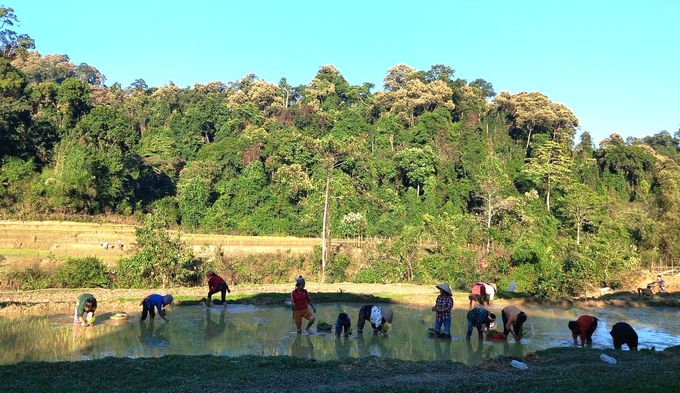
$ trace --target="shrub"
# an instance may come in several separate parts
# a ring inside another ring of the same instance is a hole
[[[326,272],[326,276],[327,282],[331,283],[344,282],[346,279],[346,270],[350,263],[350,257],[346,254],[336,254],[332,256],[332,257],[330,262],[327,267]]]
[[[13,289],[24,290],[38,290],[50,287],[51,283],[51,275],[44,271],[37,268],[28,268],[24,270],[10,273],[6,276],[8,281],[6,286]]]
[[[53,278],[53,286],[61,288],[92,288],[97,287],[106,288],[110,288],[112,283],[108,276],[107,268],[97,257],[86,257],[84,258],[72,258],[59,267]]]

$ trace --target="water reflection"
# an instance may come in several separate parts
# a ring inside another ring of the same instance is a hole
[[[309,335],[297,334],[296,333],[296,337],[291,346],[291,355],[295,357],[314,359],[314,346],[311,339]]]
[[[152,318],[148,323],[145,321],[139,321],[140,331],[139,341],[144,346],[150,348],[166,348],[170,346],[170,341],[162,334],[167,324],[165,323],[159,323],[158,327],[155,327],[155,323]]]
[[[217,323],[213,319],[213,313],[210,308],[206,308],[206,320],[205,337],[206,341],[209,341],[215,339],[224,333],[227,325],[226,322],[226,313],[224,309],[219,312],[219,319]]]
[[[351,357],[351,354],[354,340],[349,339],[351,338],[340,337],[336,337],[335,342],[335,352],[338,359],[348,358]]]
[[[139,322],[139,310],[130,310],[131,318],[126,321],[111,320],[102,313],[93,327],[83,328],[72,323],[72,314],[44,315],[22,315],[14,317],[0,317],[0,365],[26,361],[84,360],[108,357],[155,357],[175,354],[229,356],[249,355],[272,356],[294,356],[322,360],[375,356],[411,360],[441,360],[475,364],[493,356],[504,355],[520,357],[530,352],[556,346],[571,347],[573,343],[566,323],[582,314],[596,315],[601,321],[593,336],[593,348],[613,348],[609,332],[614,323],[624,320],[634,326],[640,339],[640,347],[661,350],[669,346],[680,345],[680,328],[677,323],[680,309],[668,308],[613,308],[603,309],[581,308],[521,307],[530,316],[524,326],[525,335],[519,344],[502,340],[478,340],[475,334],[470,341],[465,340],[467,308],[454,309],[452,315],[452,340],[438,338],[427,335],[427,328],[434,326],[430,307],[392,305],[395,322],[389,327],[389,337],[382,337],[369,331],[337,339],[332,331],[296,334],[290,310],[284,306],[233,305],[226,310],[197,306],[175,307],[172,311],[172,323]],[[316,320],[334,321],[339,312],[346,312],[355,321],[361,304],[331,303],[317,305]],[[496,306],[493,311],[499,314],[502,307]]]

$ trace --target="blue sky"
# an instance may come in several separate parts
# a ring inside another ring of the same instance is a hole
[[[162,86],[171,81],[181,87],[218,80],[225,82],[237,80],[250,73],[276,84],[283,76],[293,85],[309,83],[323,64],[334,64],[350,84],[374,83],[379,90],[389,68],[402,62],[422,71],[437,63],[455,68],[455,76],[470,81],[480,78],[492,83],[496,92],[541,91],[553,101],[567,105],[581,121],[581,130],[590,132],[596,144],[614,132],[626,137],[652,135],[664,130],[674,134],[680,127],[680,0],[635,0],[505,1],[496,0],[444,1],[357,0],[329,1],[200,0],[188,1],[127,0],[103,1],[6,0],[5,6],[13,8],[20,22],[14,29],[35,39],[37,50],[44,54],[67,54],[75,64],[84,62],[98,68],[107,78],[107,86],[117,82],[126,87],[140,77],[150,86]]]

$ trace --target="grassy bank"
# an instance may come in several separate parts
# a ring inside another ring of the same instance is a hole
[[[482,392],[508,390],[526,392],[672,392],[680,390],[680,383],[677,378],[680,368],[680,349],[675,347],[661,352],[644,351],[628,352],[609,350],[604,352],[618,360],[617,364],[611,365],[599,360],[600,350],[573,348],[557,348],[539,352],[522,359],[528,366],[528,370],[518,370],[510,366],[511,357],[498,357],[473,367],[447,361],[427,362],[413,362],[371,357],[324,362],[290,357],[251,357],[174,356],[135,359],[113,358],[81,362],[25,363],[0,367],[0,385],[3,391],[24,392],[70,392],[74,391],[103,392],[222,392],[227,391],[250,392],[362,392],[380,391],[401,392]]]

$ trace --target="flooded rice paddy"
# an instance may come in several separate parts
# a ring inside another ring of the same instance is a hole
[[[521,357],[528,353],[547,348],[572,346],[572,339],[566,323],[582,314],[596,315],[601,321],[593,336],[593,348],[612,348],[609,331],[614,323],[625,320],[637,330],[641,348],[662,349],[680,344],[679,310],[674,308],[563,308],[544,306],[522,306],[529,318],[524,326],[525,336],[519,344],[511,340],[486,340],[479,342],[475,332],[470,341],[465,340],[467,308],[454,308],[452,315],[452,340],[429,337],[426,329],[433,326],[434,315],[429,306],[389,305],[394,311],[394,323],[389,326],[389,338],[372,333],[368,322],[363,334],[356,334],[356,320],[361,304],[327,303],[317,305],[316,321],[311,334],[296,334],[290,309],[284,306],[229,305],[225,311],[219,306],[208,308],[201,306],[170,306],[168,316],[169,324],[160,320],[139,322],[141,310],[128,310],[131,319],[120,321],[110,319],[110,313],[100,309],[94,326],[85,328],[72,324],[72,314],[24,315],[13,317],[0,317],[0,364],[12,364],[25,361],[81,361],[112,356],[132,358],[174,355],[203,355],[226,356],[252,355],[265,356],[292,356],[325,360],[374,356],[407,360],[451,360],[468,364],[475,364],[489,358],[501,355]],[[320,320],[333,325],[339,312],[347,312],[352,320],[352,334],[347,338],[336,338],[332,332],[315,331]],[[491,308],[498,316],[500,330],[500,305]]]

